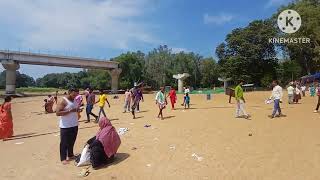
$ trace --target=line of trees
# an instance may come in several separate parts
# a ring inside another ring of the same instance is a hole
[[[215,50],[218,61],[209,56],[207,58],[193,52],[185,52],[173,53],[171,49],[166,45],[162,45],[145,54],[140,51],[134,52],[127,52],[111,60],[119,62],[122,72],[120,76],[120,89],[130,88],[134,83],[143,81],[155,89],[161,86],[167,85],[176,86],[176,80],[171,77],[175,74],[182,73],[189,73],[190,77],[186,81],[187,84],[195,88],[209,88],[221,85],[217,77],[231,77],[234,82],[242,78],[249,83],[253,83],[259,86],[268,86],[273,79],[278,79],[281,83],[285,84],[304,75],[314,73],[320,70],[320,0],[298,0],[288,5],[281,7],[276,13],[269,18],[264,20],[254,20],[245,27],[235,29],[227,35],[225,41],[218,45]],[[32,86],[62,88],[74,87],[83,88],[90,86],[96,89],[109,89],[111,80],[110,76],[106,71],[96,70],[84,70],[77,73],[71,73],[49,74],[35,81],[31,78],[23,74],[19,74],[23,80],[18,86]],[[285,9],[294,9],[302,16],[302,25],[298,32],[291,34],[285,34],[280,31],[277,26],[277,15]],[[311,44],[277,44],[269,43],[269,38],[276,37],[307,37],[311,39]],[[0,77],[0,85],[4,87],[3,72]]]

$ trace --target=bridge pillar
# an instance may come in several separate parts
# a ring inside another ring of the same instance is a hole
[[[111,89],[113,93],[117,93],[118,89],[119,79],[119,77],[122,71],[122,69],[118,68],[116,69],[110,70],[109,73],[111,76]]]
[[[20,67],[19,63],[10,60],[8,61],[2,61],[2,65],[6,70],[6,94],[15,94],[16,92],[16,72]]]

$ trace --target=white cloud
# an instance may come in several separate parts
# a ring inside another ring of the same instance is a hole
[[[174,47],[173,49],[172,47],[172,53],[176,53],[185,52],[189,52],[189,50],[185,48]]]
[[[206,13],[206,14],[203,15],[203,20],[205,24],[214,24],[219,25],[227,23],[234,19],[234,16],[230,14],[220,13],[222,14],[216,15],[210,15]]]
[[[149,31],[148,26],[145,22],[138,21],[146,12],[147,0],[0,0],[0,24],[1,28],[7,28],[7,35],[13,37],[19,43],[19,47],[35,49],[47,49],[62,50],[69,49],[78,50],[85,49],[96,46],[107,48],[124,49],[130,48],[130,44],[137,43],[141,43],[152,44],[158,42]]]
[[[269,0],[265,6],[267,8],[274,7],[282,5],[287,4],[293,0]]]

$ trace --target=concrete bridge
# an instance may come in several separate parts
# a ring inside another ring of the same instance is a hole
[[[53,66],[67,67],[89,69],[100,69],[107,70],[111,76],[111,88],[114,93],[118,90],[118,82],[121,71],[119,67],[117,62],[109,61],[104,61],[95,59],[65,56],[61,56],[44,54],[29,53],[25,52],[7,51],[0,50],[0,61],[2,65],[6,70],[6,94],[16,94],[16,71],[20,68],[20,64],[38,65]]]

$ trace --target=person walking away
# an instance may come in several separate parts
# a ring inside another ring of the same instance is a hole
[[[132,99],[132,103],[133,101],[131,108],[131,112],[133,116],[133,119],[135,119],[135,111],[138,105],[138,103],[140,100],[139,93],[138,95],[139,85],[142,85],[140,83],[138,86],[136,83],[133,88],[130,90]]]
[[[67,162],[73,159],[74,159],[74,155],[73,150],[75,142],[77,137],[78,131],[78,123],[79,125],[77,113],[82,111],[81,110],[74,101],[74,100],[79,93],[79,89],[72,88],[68,90],[68,95],[62,99],[59,103],[57,107],[56,115],[60,117],[59,128],[60,126],[60,159],[63,165],[65,165],[69,163]]]
[[[317,89],[316,87],[316,91],[318,98],[318,100],[316,108],[314,111],[316,114],[318,112],[320,105],[320,85],[319,83]]]
[[[137,112],[140,112],[140,101],[144,102],[142,101],[144,101],[143,97],[142,86],[140,86],[137,91],[137,107],[136,108]]]
[[[190,106],[190,98],[189,93],[186,93],[185,98],[185,109],[188,108],[189,110]]]
[[[125,99],[124,97],[124,101],[125,105],[124,104],[124,109],[123,113],[127,113],[125,112],[128,111],[130,112],[130,108],[131,100],[132,96],[131,98],[131,93],[129,89],[127,89],[124,95]]]
[[[299,101],[300,98],[301,100],[301,91],[299,85],[297,84],[294,91],[294,102],[296,105]]]
[[[7,96],[4,98],[4,102],[0,107],[0,139],[4,139],[12,137],[14,132],[13,129],[13,120],[11,108],[11,100],[12,100],[11,96]]]
[[[243,80],[240,80],[240,83],[236,86],[235,91],[235,98],[237,102],[236,109],[236,118],[240,118],[242,113],[247,120],[249,118],[249,116],[246,111],[245,108],[245,101],[243,93],[243,89],[242,86],[244,82]]]
[[[171,87],[171,91],[170,89],[169,93],[167,97],[171,98],[170,99],[172,110],[174,110],[176,101],[177,99],[176,91],[175,91],[174,87]]]
[[[189,93],[190,93],[190,91],[189,87],[184,87],[184,90],[183,103],[180,105],[183,106],[185,105],[186,94]]]
[[[86,90],[84,92],[86,103],[88,100],[88,99],[90,92],[90,88],[86,88]]]
[[[305,97],[306,87],[307,86],[303,85],[301,86],[301,90],[303,97]]]
[[[288,97],[288,103],[291,104],[293,103],[294,91],[295,89],[292,85],[292,83],[290,83],[288,89],[287,87]]]
[[[98,122],[98,116],[93,113],[92,112],[95,102],[95,94],[94,94],[92,89],[89,89],[89,94],[87,98],[86,113],[87,117],[87,121],[84,123],[89,123],[90,121],[90,115],[94,116],[96,122],[97,120]]]
[[[316,89],[314,84],[315,83],[311,84],[309,88],[311,98],[312,97],[314,97],[316,93]]]
[[[161,116],[161,120],[165,119],[163,117],[163,109],[165,109],[166,105],[167,101],[166,103],[166,98],[164,92],[164,88],[162,87],[161,86],[160,91],[157,92],[155,100],[156,100],[156,104],[158,105],[159,111],[158,116],[156,117],[160,118]]]
[[[269,116],[271,119],[275,117],[277,112],[279,113],[279,116],[284,116],[281,111],[280,104],[281,100],[283,95],[282,88],[279,84],[277,80],[274,80],[272,83],[273,88],[272,93],[269,99],[271,100],[272,98],[274,101],[274,107],[273,112],[271,116]]]
[[[101,112],[104,116],[105,118],[106,116],[106,114],[104,110],[105,103],[107,102],[107,103],[110,109],[110,107],[111,107],[109,102],[107,98],[107,96],[102,89],[98,92],[100,92],[99,99],[96,103],[99,103],[99,108],[100,108],[98,116],[98,121],[96,121],[96,123],[98,122],[101,116]]]

